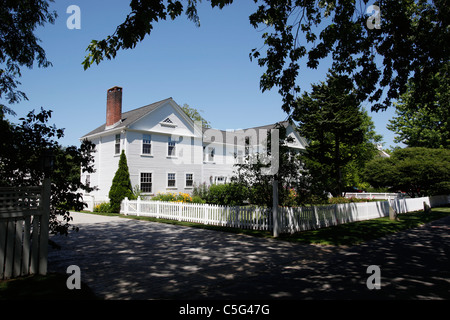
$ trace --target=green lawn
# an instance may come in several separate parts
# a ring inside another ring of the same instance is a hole
[[[424,224],[444,217],[450,215],[450,207],[441,207],[439,208],[433,208],[431,212],[427,214],[421,211],[398,215],[398,220],[391,220],[387,217],[369,220],[350,223],[314,230],[301,232],[291,235],[281,235],[280,239],[297,242],[330,245],[345,245],[349,246],[359,244],[367,241],[372,240],[394,233],[419,226]]]
[[[66,282],[69,275],[64,274],[52,273],[45,276],[37,275],[24,277],[8,280],[0,280],[0,300],[99,300],[92,291],[92,290],[83,283],[81,285],[81,289],[77,290],[78,289],[69,290],[66,285]]]

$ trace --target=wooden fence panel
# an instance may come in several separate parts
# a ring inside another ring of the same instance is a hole
[[[48,218],[49,213],[50,185],[49,179],[45,185],[47,191],[42,187],[12,188],[0,188],[0,279],[6,279],[35,273],[46,274],[47,268],[48,232],[48,227],[49,223]]]

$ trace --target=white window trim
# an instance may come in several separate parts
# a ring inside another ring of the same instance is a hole
[[[152,135],[150,134],[143,134],[142,136],[141,147],[140,152],[141,150],[140,156],[145,157],[153,157],[153,144]],[[148,153],[143,153],[144,139],[144,135],[146,135],[150,136],[150,150],[151,152],[147,154]]]
[[[176,151],[177,153],[177,141],[172,141],[170,136],[169,138],[168,136],[168,139],[166,153],[167,158],[177,158]],[[169,144],[170,142],[174,142],[174,155],[169,155]]]
[[[192,172],[185,172],[184,175],[184,185],[185,189],[193,189],[194,185],[194,173]],[[187,174],[191,174],[192,176],[192,186],[187,186],[186,182],[187,182],[186,176]]]
[[[204,146],[203,155],[203,163],[215,164],[216,162],[216,146],[211,147],[207,146]],[[210,148],[214,149],[214,155],[212,160],[210,160]]]
[[[154,172],[150,170],[151,171],[146,170],[144,171],[139,171],[139,178],[138,176],[139,182],[139,190],[141,190],[141,174],[144,173],[150,173],[152,177],[152,191],[150,193],[146,192],[142,192],[143,195],[154,195]]]
[[[121,134],[115,134],[114,137],[114,156],[120,156],[122,150],[122,146],[121,145],[122,139]],[[119,147],[119,151],[120,152],[116,153],[117,140],[117,136],[119,136],[119,144],[118,142]]]
[[[214,176],[214,184],[226,184],[228,179],[228,177],[226,176]],[[221,182],[217,181],[220,179],[218,178],[223,178],[223,181],[219,181]]]
[[[172,171],[170,172],[166,172],[166,189],[177,189],[177,173]],[[169,182],[169,177],[168,175],[170,174],[174,174],[175,176],[175,185],[173,186],[169,186],[168,180]]]

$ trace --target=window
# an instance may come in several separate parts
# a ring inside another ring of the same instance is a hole
[[[140,188],[141,192],[146,193],[151,193],[152,191],[152,173],[141,173],[140,176]]]
[[[116,134],[115,137],[115,155],[120,154],[120,134]]]
[[[170,187],[176,187],[176,174],[174,173],[168,173],[168,177],[167,186]]]
[[[222,176],[216,176],[215,179],[215,184],[225,184],[226,182],[226,177]]]
[[[151,153],[151,135],[144,134],[143,136],[142,149],[142,154],[146,154],[150,155]]]
[[[174,156],[176,155],[175,150],[176,152],[176,141],[173,141],[170,136],[168,142],[168,156]]]
[[[193,174],[191,173],[186,173],[186,179],[185,184],[186,188],[191,187],[193,187]]]
[[[248,156],[250,153],[250,137],[245,137],[245,156]]]
[[[208,160],[209,162],[213,162],[214,161],[215,149],[214,147],[209,147],[208,150]]]

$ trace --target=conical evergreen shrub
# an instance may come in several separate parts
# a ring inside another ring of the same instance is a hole
[[[127,196],[130,200],[133,196],[132,189],[127,161],[126,156],[123,149],[120,158],[118,168],[116,172],[109,192],[109,196],[111,208],[111,212],[119,213],[122,200]]]

